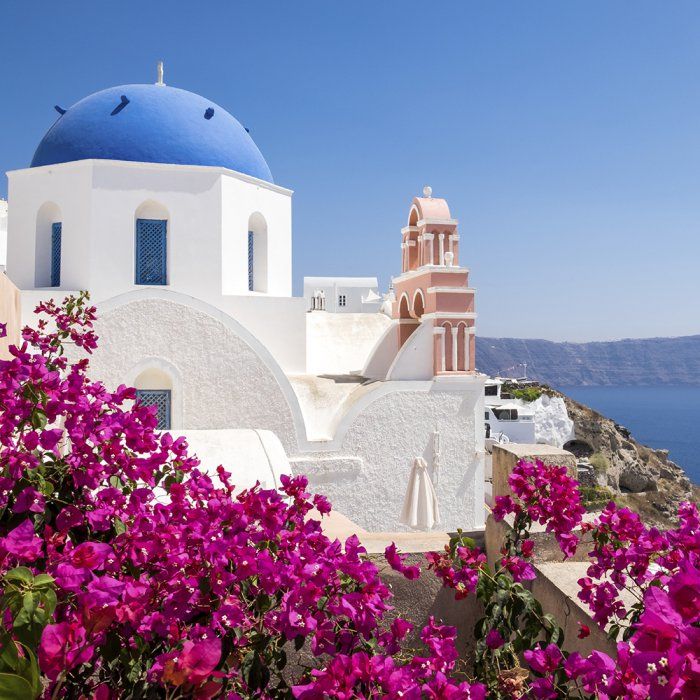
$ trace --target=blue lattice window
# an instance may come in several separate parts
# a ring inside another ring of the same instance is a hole
[[[136,258],[135,283],[149,285],[167,285],[167,220],[137,219],[136,226]]]
[[[62,222],[55,222],[52,224],[51,239],[51,286],[56,287],[60,286],[61,270],[61,249],[62,227]]]
[[[157,428],[161,430],[168,430],[171,426],[171,390],[136,390],[136,401],[144,406],[157,406],[158,423]]]
[[[248,233],[248,287],[249,291],[254,291],[254,249],[255,237],[254,232],[250,231]]]

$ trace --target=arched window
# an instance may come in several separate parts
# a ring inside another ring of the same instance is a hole
[[[453,331],[453,327],[451,323],[447,322],[442,324],[442,326],[445,330],[443,343],[444,363],[445,371],[455,371],[457,368],[455,364],[456,356],[453,340],[454,336]]]
[[[459,323],[457,332],[458,338],[458,356],[456,369],[467,371],[469,370],[469,336],[467,324],[463,322]]]
[[[265,218],[257,211],[250,216],[248,224],[247,253],[247,263],[248,291],[267,292],[268,286],[268,247],[267,224]]]
[[[166,373],[156,368],[148,368],[140,373],[134,383],[136,390],[136,401],[142,405],[156,407],[158,420],[157,429],[162,430],[169,430],[172,426],[172,381]]]
[[[47,202],[41,206],[37,214],[35,241],[35,287],[58,287],[61,283],[62,239],[62,217],[60,208],[54,202]]]
[[[51,252],[51,286],[56,287],[60,286],[61,274],[61,249],[62,227],[62,222],[53,222],[52,225]]]
[[[399,319],[407,319],[411,318],[410,314],[409,305],[409,301],[408,296],[405,292],[401,297],[399,303]]]
[[[155,202],[150,201],[141,205],[136,213],[135,236],[135,284],[144,285],[166,285],[168,281],[167,260],[168,214],[166,209]]]
[[[422,317],[425,311],[425,305],[422,290],[419,289],[415,291],[413,299],[413,316],[418,319]]]

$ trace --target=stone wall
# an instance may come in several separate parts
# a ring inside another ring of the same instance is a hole
[[[535,525],[532,530],[532,538],[535,542],[535,569],[538,577],[528,585],[534,596],[541,604],[545,613],[551,613],[565,632],[565,649],[586,654],[595,649],[614,655],[615,645],[593,620],[585,606],[577,598],[579,579],[587,574],[587,548],[581,546],[574,558],[565,561],[562,554],[552,536],[541,527]],[[573,454],[561,449],[544,445],[527,445],[510,444],[493,446],[493,496],[512,495],[508,482],[508,477],[519,460],[540,461],[546,464],[566,466],[572,476],[576,477],[576,459]],[[491,566],[497,561],[504,536],[510,526],[508,521],[496,522],[490,514],[486,524],[485,536],[487,557]],[[577,636],[581,624],[590,628],[590,636],[580,641]]]

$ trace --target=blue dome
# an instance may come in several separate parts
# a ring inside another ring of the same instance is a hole
[[[199,95],[180,89],[159,85],[136,84],[113,87],[93,94],[79,101],[62,114],[42,139],[33,157],[31,168],[86,159],[101,159],[223,167],[271,182],[273,178],[265,160],[252,139],[240,123],[223,108]]]

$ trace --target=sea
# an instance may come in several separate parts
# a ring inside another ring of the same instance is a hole
[[[638,442],[657,449],[668,449],[670,459],[683,468],[694,483],[700,484],[700,428],[700,386],[667,386],[586,386],[558,387],[562,392],[579,402],[586,405],[627,428]]]

